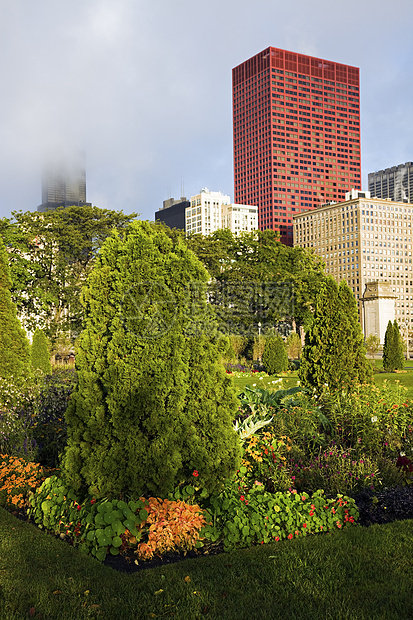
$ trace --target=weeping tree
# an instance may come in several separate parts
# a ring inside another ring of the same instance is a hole
[[[29,369],[30,349],[30,345],[25,332],[21,326],[17,316],[16,307],[12,301],[10,290],[12,285],[10,276],[8,260],[8,253],[0,236],[0,376],[4,378],[14,377],[15,379],[24,378],[28,373]]]
[[[169,238],[160,227],[146,222],[133,222],[124,233],[115,232],[103,245],[83,293],[85,328],[77,343],[76,366],[79,382],[67,409],[68,444],[62,459],[63,475],[72,487],[101,497],[138,496],[146,493],[165,497],[177,484],[195,482],[209,490],[215,489],[239,466],[240,448],[232,423],[237,411],[237,402],[231,380],[218,362],[222,348],[206,298],[207,271],[182,240]]]
[[[372,381],[372,368],[366,357],[362,331],[358,319],[358,313],[355,298],[347,284],[343,280],[339,285],[329,276],[317,295],[313,320],[306,334],[304,351],[302,356],[299,377],[304,385],[321,393],[326,385],[332,390],[347,387],[351,381],[368,382]]]

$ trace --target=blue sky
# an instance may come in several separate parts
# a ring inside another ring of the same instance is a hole
[[[413,5],[410,0],[395,0],[390,4],[381,0],[298,0],[294,3],[263,0],[211,0],[202,3],[196,0],[81,0],[62,3],[55,0],[0,0],[0,217],[9,217],[12,210],[34,210],[41,201],[41,163],[49,153],[64,155],[66,150],[83,148],[87,157],[87,200],[100,207],[139,213],[143,219],[154,219],[154,213],[168,196],[192,195],[204,187],[233,195],[231,69],[269,45],[360,67],[361,79],[362,169],[364,189],[368,172],[413,160]]]

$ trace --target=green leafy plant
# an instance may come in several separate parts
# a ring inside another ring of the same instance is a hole
[[[225,550],[287,539],[338,529],[351,525],[357,521],[358,513],[354,500],[340,494],[335,499],[327,499],[321,489],[311,496],[306,493],[288,492],[268,493],[260,483],[244,489],[241,478],[228,484],[222,492],[209,498],[209,507],[210,521],[204,531],[205,537],[215,542],[222,539]],[[246,468],[241,468],[239,473],[246,473]]]
[[[74,490],[66,486],[62,479],[57,476],[52,476],[45,481],[30,498],[30,506],[28,513],[34,520],[39,527],[67,537],[72,540],[74,545],[79,547],[80,551],[93,555],[98,559],[103,561],[109,551],[113,555],[117,555],[126,541],[122,537],[127,531],[139,541],[141,535],[139,527],[147,518],[146,502],[141,500],[136,502],[132,501],[127,503],[122,500],[97,499],[88,496],[81,501]]]

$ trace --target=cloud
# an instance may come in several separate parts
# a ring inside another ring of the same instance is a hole
[[[0,108],[0,215],[9,216],[12,209],[33,210],[40,201],[40,165],[46,155],[82,147],[86,151],[88,199],[99,206],[138,212],[150,220],[168,195],[180,196],[182,181],[188,196],[205,186],[233,195],[231,85],[231,68],[270,45],[361,67],[363,173],[412,159],[412,87],[411,72],[413,50],[410,36],[413,12],[408,0],[395,0],[389,12],[387,3],[351,0],[344,2],[298,0],[294,5],[270,1],[214,0],[203,4],[189,0],[143,2],[139,0],[93,0],[59,3],[52,0],[0,2],[0,78],[2,86]]]

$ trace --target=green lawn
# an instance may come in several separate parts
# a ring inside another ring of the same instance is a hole
[[[282,377],[285,387],[294,387],[298,381],[297,372],[292,373],[285,373],[281,375],[277,375],[265,376],[261,379],[257,374],[249,374],[246,376],[233,376],[234,384],[237,390],[242,391],[246,385],[253,385],[254,383],[258,386],[270,389],[278,389],[276,384],[271,383]],[[379,386],[382,386],[385,380],[392,382],[399,381],[401,385],[407,388],[407,396],[413,400],[413,359],[406,364],[412,368],[407,368],[407,372],[393,373],[384,373],[382,367],[382,359],[374,360],[375,366],[374,382]]]
[[[279,375],[266,375],[261,378],[257,372],[252,374],[248,373],[238,373],[239,376],[233,376],[234,384],[237,390],[242,391],[245,387],[247,385],[260,387],[268,389],[280,389],[280,384],[275,382],[282,378],[284,387],[294,387],[298,383],[297,372],[291,373],[292,372]]]
[[[4,509],[0,509],[0,617],[6,620],[16,620],[30,617],[46,619],[78,620],[101,617],[112,620],[171,617],[192,620],[204,618],[234,620],[268,619],[311,620],[318,618],[336,620],[388,620],[413,617],[413,520],[380,526],[348,528],[344,531],[245,549],[210,557],[201,557],[128,575],[116,572],[91,558],[83,556],[67,544],[14,517]]]

